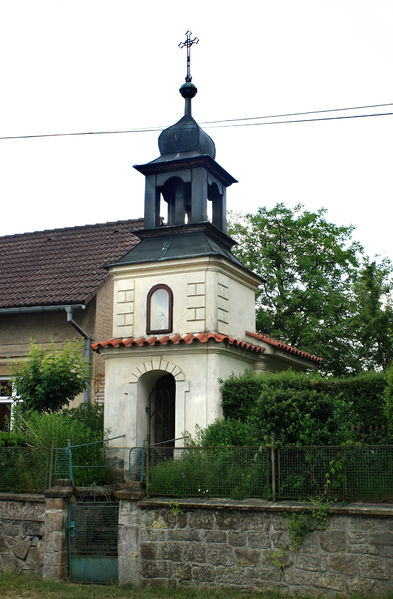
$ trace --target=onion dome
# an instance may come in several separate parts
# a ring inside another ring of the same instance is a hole
[[[215,144],[209,135],[202,129],[191,115],[191,99],[197,94],[197,89],[195,85],[190,82],[186,82],[180,88],[180,93],[185,100],[185,114],[178,122],[166,129],[160,134],[158,142],[160,153],[162,157],[181,158],[194,156],[207,155],[214,159],[215,157]]]

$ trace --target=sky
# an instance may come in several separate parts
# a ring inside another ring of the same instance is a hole
[[[200,40],[191,50],[191,74],[199,92],[193,102],[193,115],[199,123],[393,102],[393,2],[389,0],[303,0],[183,1],[85,0],[0,0],[0,136],[123,130],[170,126],[182,116],[184,108],[178,90],[186,75],[186,52],[178,47],[188,29]],[[216,142],[216,161],[240,182],[227,189],[228,209],[254,213],[259,206],[273,207],[278,201],[292,207],[301,202],[310,211],[327,208],[327,219],[338,225],[355,225],[354,239],[361,242],[370,256],[377,254],[393,258],[392,209],[393,190],[392,169],[393,116],[372,117],[286,124],[219,127],[202,126]],[[29,139],[0,140],[0,235],[143,217],[144,177],[131,167],[158,158],[158,131],[149,132]],[[393,112],[393,106],[308,116],[331,116]]]

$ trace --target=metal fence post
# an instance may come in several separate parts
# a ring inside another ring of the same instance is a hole
[[[56,439],[52,438],[50,453],[50,457],[49,472],[48,488],[51,488],[52,486],[53,467],[54,449],[55,444],[55,440]]]
[[[150,458],[149,454],[150,446],[150,435],[146,435],[146,451],[145,456],[146,454],[145,463],[145,474],[146,480],[145,478],[146,488],[149,482],[149,474]]]
[[[68,439],[68,444],[67,448],[69,461],[69,466],[70,478],[72,482],[72,485],[74,485],[73,469],[72,460],[72,450],[71,441],[72,440]]]
[[[140,480],[142,484],[145,480],[145,475],[146,455],[146,439],[144,439],[142,443],[141,463]]]
[[[271,439],[271,468],[272,482],[272,498],[274,502],[276,499],[276,466],[275,445],[275,440],[274,435],[272,432]]]

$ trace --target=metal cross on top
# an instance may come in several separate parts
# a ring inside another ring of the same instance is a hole
[[[182,48],[186,47],[187,49],[187,75],[185,79],[186,82],[191,82],[192,78],[190,72],[190,51],[192,44],[198,44],[199,40],[196,36],[194,39],[191,39],[192,32],[188,30],[185,35],[187,36],[187,39],[183,42],[179,43],[179,47]]]

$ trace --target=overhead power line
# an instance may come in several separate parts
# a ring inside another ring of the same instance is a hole
[[[284,124],[336,120],[385,116],[392,116],[393,112],[344,115],[328,117],[322,117],[307,119],[280,120],[259,122],[243,122],[246,121],[255,121],[264,119],[281,118],[292,116],[299,116],[332,112],[338,112],[388,106],[393,106],[393,102],[392,103],[379,104],[351,107],[327,109],[312,111],[299,112],[253,117],[249,117],[200,122],[200,124],[208,128],[240,127]],[[106,135],[140,133],[161,131],[164,127],[153,126],[152,127],[116,130],[97,131],[67,132],[39,134],[7,136],[0,136],[0,140],[25,139],[60,137],[73,136]]]
[[[221,128],[230,127],[253,126],[285,124],[291,123],[310,122],[325,121],[347,119],[358,118],[362,118],[384,116],[389,116],[393,115],[393,112],[389,112],[385,113],[364,114],[356,115],[346,115],[331,117],[322,117],[310,119],[302,119],[279,121],[272,121],[252,123],[238,123],[228,124],[210,125],[205,128]]]
[[[326,113],[331,112],[338,112],[352,110],[356,110],[372,108],[379,108],[389,106],[393,106],[393,103],[386,103],[380,104],[358,106],[339,108],[326,109],[310,111],[278,114],[268,115],[256,117],[250,117],[230,119],[206,121],[200,123],[205,125],[209,124],[227,122],[243,121],[252,120],[257,120],[271,118],[280,118],[294,116],[298,116],[310,114]]]
[[[9,136],[0,136],[0,140],[22,139],[43,138],[57,137],[74,136],[102,135],[114,134],[133,133],[140,133],[160,131],[163,129],[155,126],[151,128],[146,128],[123,130],[92,131],[88,132],[66,132],[60,133],[38,134],[27,135]]]

